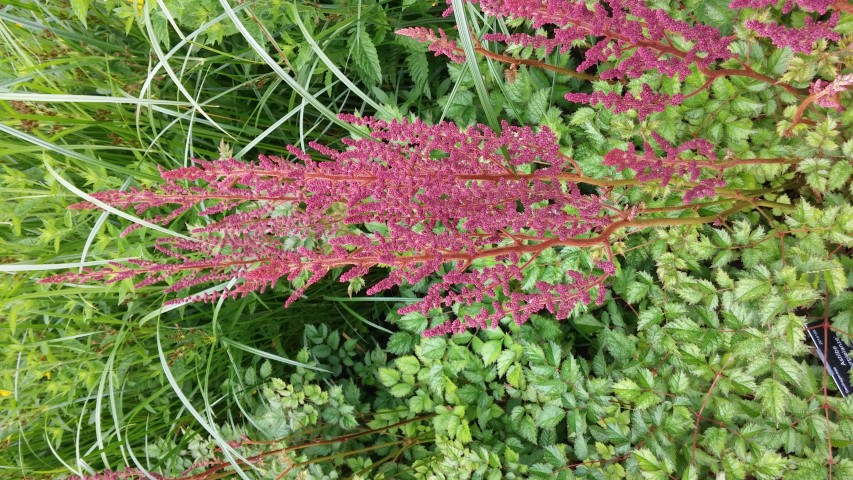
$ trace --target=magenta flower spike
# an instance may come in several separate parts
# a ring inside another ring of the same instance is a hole
[[[170,262],[136,261],[56,276],[43,280],[50,283],[92,281],[112,282],[141,277],[137,287],[172,280],[166,292],[177,292],[210,282],[238,281],[231,290],[194,296],[193,300],[206,301],[264,291],[281,280],[302,281],[286,301],[287,306],[333,269],[344,269],[340,280],[346,282],[365,275],[371,268],[388,268],[388,277],[367,289],[368,296],[405,283],[414,284],[444,268],[450,268],[422,301],[403,309],[403,313],[417,311],[426,314],[458,303],[493,302],[479,313],[424,332],[428,336],[476,327],[494,327],[504,316],[522,324],[534,313],[544,309],[564,320],[576,305],[604,299],[603,281],[615,270],[609,259],[600,264],[597,275],[569,271],[555,284],[538,282],[533,290],[519,291],[523,255],[537,255],[547,248],[574,245],[603,246],[607,239],[599,234],[613,222],[596,194],[583,194],[564,174],[572,161],[560,153],[557,139],[546,127],[540,131],[503,124],[501,134],[481,125],[462,130],[450,122],[431,126],[419,121],[390,122],[341,114],[341,119],[371,129],[370,138],[342,139],[347,148],[341,151],[311,142],[312,149],[328,159],[323,162],[292,146],[288,148],[297,161],[263,156],[252,164],[231,159],[212,161],[197,160],[194,166],[161,172],[165,182],[156,190],[112,191],[92,194],[95,198],[121,208],[134,208],[138,214],[167,205],[173,211],[153,217],[159,223],[169,223],[182,213],[205,202],[199,214],[215,220],[191,231],[192,240],[161,238],[154,245]],[[495,258],[495,265],[475,268],[471,265],[483,258]],[[87,202],[73,208],[93,208]]]

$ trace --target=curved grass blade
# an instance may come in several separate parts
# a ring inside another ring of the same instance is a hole
[[[96,103],[119,104],[150,105],[160,105],[181,106],[188,107],[193,105],[187,102],[166,100],[138,98],[134,97],[122,97],[91,95],[51,94],[28,93],[0,92],[0,100],[11,101],[39,102],[54,103]]]
[[[0,272],[5,273],[25,272],[44,271],[80,268],[84,267],[105,265],[116,262],[120,262],[130,260],[130,258],[121,258],[121,259],[84,262],[78,262],[51,264],[0,264]]]
[[[170,368],[162,346],[160,331],[160,323],[158,318],[156,333],[156,346],[162,369],[167,379],[173,390],[189,413],[193,416],[200,426],[209,433],[233,467],[238,475],[245,480],[250,480],[245,471],[240,467],[240,463],[254,467],[248,460],[241,455],[222,437],[217,429],[213,425],[208,423],[198,410],[194,407],[179,385]]]
[[[161,60],[162,65],[167,74],[179,91],[189,102],[195,111],[197,111],[217,129],[230,138],[234,138],[213,119],[199,104],[183,84],[169,64],[167,60],[163,58],[164,55],[157,39],[154,33],[149,10],[145,8],[144,21],[149,37],[149,43],[157,58]]]
[[[374,328],[389,334],[393,334],[394,332],[371,321],[359,314],[351,308],[343,301],[336,302],[342,307],[350,314],[360,321]]]
[[[59,145],[51,143],[29,134],[17,130],[0,122],[0,131],[5,132],[19,139],[53,152],[67,157],[76,159],[88,164],[94,165],[118,172],[152,180],[160,180],[159,176],[145,174],[96,159],[82,154]]]
[[[243,36],[252,48],[255,53],[295,91],[305,99],[323,115],[333,122],[344,128],[354,134],[365,137],[367,136],[366,130],[355,126],[339,119],[337,115],[315,98],[300,84],[283,69],[252,36],[248,30],[242,22],[237,16],[233,8],[229,5],[227,0],[219,0],[233,24]]]
[[[80,260],[81,264],[84,263],[90,247],[101,228],[106,221],[110,213],[105,211],[101,213],[101,214],[89,234],[87,238],[82,251]],[[122,191],[126,190],[129,186],[133,178],[130,175],[118,190]],[[82,265],[79,267],[82,272]]]
[[[265,358],[286,364],[322,372],[329,373],[329,371],[325,369],[289,359],[270,353],[258,349],[221,336],[220,339],[225,345],[234,347],[252,354]]]
[[[492,130],[496,132],[500,132],[500,125],[490,102],[489,96],[480,71],[474,46],[471,36],[470,29],[466,14],[466,10],[467,4],[460,0],[452,0],[453,12],[459,33],[459,41],[465,53],[466,59],[466,64],[471,70],[472,75],[475,87],[489,125]]]

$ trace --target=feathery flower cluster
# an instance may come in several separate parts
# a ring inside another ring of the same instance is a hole
[[[445,55],[452,61],[456,63],[465,63],[465,56],[456,52],[460,49],[455,41],[449,38],[443,29],[438,28],[438,35],[430,29],[422,27],[410,27],[396,30],[394,33],[412,38],[422,43],[429,43],[428,50],[434,52],[436,56]]]
[[[777,24],[773,22],[765,23],[754,20],[747,21],[744,25],[759,34],[770,39],[774,45],[780,48],[789,47],[795,52],[810,53],[815,42],[822,39],[837,41],[842,37],[832,30],[837,24],[840,17],[839,12],[835,12],[825,21],[816,21],[810,17],[805,17],[803,28],[795,28]]]
[[[821,14],[826,13],[829,9],[837,0],[793,0],[786,0],[782,12],[788,14],[793,8],[794,2],[801,9],[805,11],[816,12]],[[747,8],[756,9],[776,6],[779,0],[734,0],[728,5],[733,9],[740,9]]]
[[[647,84],[643,84],[641,92],[637,97],[630,93],[623,95],[615,93],[607,93],[596,91],[591,94],[575,93],[569,93],[564,96],[567,100],[578,103],[584,103],[592,105],[601,104],[615,113],[622,113],[631,110],[636,110],[640,121],[652,113],[664,111],[668,105],[680,105],[684,97],[679,94],[673,96],[654,92]]]
[[[716,156],[713,150],[713,144],[704,139],[698,138],[687,142],[677,147],[673,146],[658,134],[652,133],[652,137],[664,152],[665,156],[657,156],[649,142],[644,142],[644,152],[639,154],[633,144],[628,144],[628,150],[613,149],[605,155],[603,164],[617,167],[617,171],[628,169],[636,171],[636,179],[643,181],[659,180],[664,187],[677,175],[688,175],[691,182],[699,183],[686,192],[683,198],[684,203],[688,204],[694,199],[714,196],[714,188],[726,186],[718,169],[716,178],[700,179],[701,167],[709,167],[713,169]],[[684,159],[681,155],[689,151],[694,151],[707,159],[702,161]]]
[[[390,122],[341,114],[342,120],[371,129],[370,137],[341,140],[348,148],[340,151],[312,142],[311,147],[330,160],[319,162],[295,147],[288,148],[299,161],[263,156],[252,164],[235,160],[197,161],[196,165],[161,173],[165,182],[157,191],[137,190],[96,193],[93,197],[121,208],[135,208],[138,213],[167,205],[181,212],[205,202],[200,214],[217,219],[192,231],[191,239],[160,238],[154,247],[172,260],[168,264],[141,260],[47,278],[45,282],[115,281],[143,277],[138,286],[176,279],[166,290],[176,292],[205,283],[238,280],[231,290],[192,297],[196,300],[211,300],[262,291],[282,279],[303,282],[288,298],[286,306],[304,294],[306,288],[334,269],[345,268],[341,282],[361,277],[374,267],[390,267],[388,277],[367,289],[370,295],[404,283],[413,284],[451,264],[454,270],[430,290],[424,301],[405,309],[426,314],[435,308],[492,299],[492,306],[473,318],[461,319],[443,329],[493,325],[507,315],[522,323],[543,307],[564,319],[577,304],[591,301],[590,290],[598,289],[603,300],[602,281],[614,272],[610,263],[601,264],[599,275],[585,276],[577,272],[565,272],[567,281],[556,285],[539,281],[534,289],[518,290],[521,256],[564,245],[602,245],[597,235],[612,222],[597,195],[583,194],[575,184],[559,178],[572,161],[561,154],[556,137],[549,131],[503,125],[500,135],[481,125],[462,130],[451,123],[428,125],[419,121]],[[471,268],[473,261],[491,257],[499,261],[493,267]],[[174,212],[156,217],[163,224],[175,218]],[[92,204],[82,203],[75,208],[92,208]]]
[[[471,0],[479,4],[485,14],[497,17],[525,18],[531,20],[535,29],[548,25],[556,26],[552,41],[545,43],[553,49],[559,46],[562,53],[567,52],[574,42],[591,36],[600,38],[586,53],[586,59],[578,68],[579,72],[608,60],[611,55],[619,56],[627,52],[632,52],[626,60],[634,65],[628,70],[613,69],[601,73],[601,79],[635,77],[645,71],[657,71],[666,75],[677,75],[683,79],[690,73],[690,65],[695,64],[703,68],[709,67],[718,61],[732,58],[732,53],[728,49],[730,38],[721,36],[718,30],[702,24],[693,24],[672,18],[663,10],[648,8],[643,0],[603,0],[595,2],[590,9],[587,2],[566,0],[544,2],[525,0]],[[672,35],[677,35],[693,45],[689,50],[683,51],[661,41]],[[488,39],[503,41],[517,41],[518,35],[510,37],[495,33]]]
[[[744,25],[762,36],[767,37],[779,48],[788,47],[797,52],[810,53],[815,42],[822,39],[840,41],[840,35],[832,30],[839,22],[839,12],[834,12],[826,21],[816,21],[811,17],[805,17],[804,26],[800,28],[789,27],[773,22],[766,23],[755,20],[748,20]],[[816,12],[822,16],[832,8],[839,8],[847,0],[786,0],[782,8],[782,14],[789,14],[793,9],[795,4],[802,10],[808,12]],[[730,8],[746,8],[757,9],[777,6],[778,0],[733,0],[730,4]]]
[[[840,76],[831,82],[827,82],[819,79],[814,82],[810,88],[810,95],[814,97],[816,104],[825,108],[832,108],[838,111],[843,110],[840,98],[840,94],[853,86],[853,74],[848,74]]]
[[[543,48],[548,52],[556,50],[566,54],[575,42],[594,37],[594,44],[586,50],[584,60],[576,69],[581,72],[614,59],[621,59],[617,64],[599,73],[597,77],[607,80],[625,80],[639,77],[646,72],[655,72],[684,79],[694,65],[701,70],[707,70],[719,61],[734,58],[729,46],[732,38],[721,35],[714,27],[671,18],[664,10],[649,8],[643,0],[600,0],[592,3],[579,0],[468,0],[479,5],[484,14],[496,17],[524,18],[531,21],[533,28],[552,27],[553,33],[547,35],[519,33],[509,34],[496,33],[484,35],[485,40]],[[622,97],[612,94],[605,95],[573,93],[566,96],[570,101],[588,103],[607,103],[622,111],[636,108],[640,104],[650,103],[654,106],[643,107],[644,112],[662,111],[664,105],[678,103],[680,99],[644,90],[639,98],[629,94]],[[688,47],[676,47],[672,37],[681,38],[679,45],[691,45]],[[426,39],[425,33],[420,32],[413,38]]]
[[[102,472],[89,475],[74,475],[68,478],[71,480],[114,480],[137,479],[141,479],[145,478],[157,480],[163,480],[166,478],[161,475],[154,472],[143,472],[137,469],[127,469],[120,471],[114,471],[110,469],[107,469]]]

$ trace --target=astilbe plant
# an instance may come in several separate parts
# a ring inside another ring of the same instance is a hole
[[[211,300],[262,291],[283,279],[302,283],[288,298],[286,305],[301,297],[307,288],[335,269],[348,269],[339,276],[344,283],[364,276],[372,267],[389,267],[388,277],[366,290],[371,295],[405,283],[413,284],[450,267],[420,302],[404,308],[401,313],[422,312],[492,299],[490,307],[425,331],[426,336],[462,331],[468,328],[493,327],[507,315],[519,324],[543,309],[564,320],[577,305],[605,299],[604,281],[616,272],[609,243],[613,234],[621,229],[711,222],[723,217],[644,218],[642,207],[619,208],[597,193],[583,193],[579,185],[610,187],[642,185],[643,181],[667,182],[679,174],[690,177],[679,181],[688,202],[719,183],[715,176],[701,180],[702,169],[718,171],[708,144],[699,140],[676,149],[658,138],[666,154],[660,158],[630,151],[608,157],[608,162],[639,171],[642,180],[596,180],[583,176],[572,159],[562,154],[556,138],[546,127],[539,131],[504,124],[500,134],[481,125],[462,130],[450,122],[431,126],[419,121],[386,121],[341,114],[343,120],[370,129],[369,137],[342,140],[347,148],[339,151],[313,142],[310,147],[328,160],[320,161],[293,146],[287,147],[297,161],[263,156],[254,164],[225,158],[217,161],[197,160],[194,166],[161,172],[165,182],[156,190],[95,192],[94,198],[120,208],[133,208],[139,213],[165,206],[172,210],[153,219],[166,224],[188,209],[203,205],[200,215],[219,219],[192,230],[190,238],[159,238],[153,246],[171,262],[140,260],[46,278],[44,282],[116,281],[142,277],[137,287],[172,280],[166,292],[177,292],[205,283],[236,280],[236,285],[222,292],[194,295],[195,300]],[[598,264],[589,272],[568,271],[555,282],[538,281],[533,289],[519,289],[527,265],[545,249],[560,247],[598,248]],[[707,160],[683,159],[678,156],[693,149]],[[480,262],[488,257],[497,261],[490,267]],[[85,201],[72,208],[93,208]]]
[[[799,28],[790,27],[774,22],[764,22],[756,20],[747,20],[744,25],[760,35],[769,38],[776,47],[790,47],[794,52],[809,53],[815,42],[821,39],[839,41],[840,35],[832,30],[838,24],[841,10],[853,14],[853,7],[845,0],[786,0],[783,7],[782,12],[788,14],[793,10],[794,2],[802,10],[806,12],[816,12],[821,15],[833,10],[830,16],[825,20],[817,20],[809,16],[805,17],[803,26]],[[761,9],[774,6],[779,2],[775,0],[733,0],[730,4],[731,8],[742,8]]]
[[[676,105],[708,88],[719,78],[740,76],[782,88],[789,93],[804,98],[810,93],[753,70],[730,49],[734,37],[722,35],[717,28],[697,22],[674,18],[665,10],[650,8],[644,0],[603,0],[590,3],[578,0],[555,0],[544,2],[524,0],[468,0],[478,5],[485,14],[499,18],[526,19],[537,33],[493,33],[484,35],[482,39],[509,45],[538,48],[546,54],[555,51],[564,53],[592,38],[591,46],[583,50],[583,61],[575,68],[571,69],[534,60],[514,57],[494,52],[477,43],[475,52],[488,58],[516,66],[528,65],[587,80],[601,80],[611,84],[602,91],[601,84],[591,93],[569,92],[564,97],[571,102],[605,106],[615,113],[635,111],[640,120]],[[743,25],[779,47],[790,47],[794,52],[809,53],[818,40],[839,41],[841,36],[832,29],[837,25],[841,11],[853,12],[853,7],[844,0],[802,0],[795,3],[805,12],[823,14],[832,11],[826,20],[806,16],[802,27],[797,28],[778,23],[748,19]],[[637,83],[625,93],[624,87],[649,72],[683,80],[694,71],[703,74],[707,80],[700,88],[686,94],[671,94],[653,88],[646,83]],[[429,28],[411,27],[396,32],[429,44],[431,50],[458,63],[465,61],[462,48],[442,31],[439,39]],[[768,0],[733,0],[731,8],[765,9],[779,2]],[[793,3],[788,0],[782,10],[787,14],[793,7]],[[726,62],[732,62],[740,68],[723,67]],[[597,74],[588,73],[598,66]]]
[[[596,91],[592,93],[567,93],[566,99],[577,103],[602,104],[618,113],[635,109],[641,119],[653,113],[663,111],[668,105],[678,105],[687,97],[709,86],[715,78],[737,75],[749,77],[775,85],[776,80],[745,67],[740,69],[717,68],[720,62],[736,58],[729,48],[732,38],[723,35],[714,27],[672,18],[664,10],[649,8],[643,0],[604,0],[588,6],[588,2],[565,0],[538,2],[511,0],[474,0],[487,15],[497,17],[522,18],[531,22],[537,33],[491,34],[484,35],[485,40],[544,49],[545,54],[556,50],[565,54],[576,44],[590,37],[596,40],[585,50],[583,61],[573,70],[537,62],[537,66],[584,79],[597,79],[623,84],[648,72],[654,72],[684,80],[695,69],[708,76],[708,83],[690,95],[659,93],[644,83],[636,92],[619,93]],[[426,28],[415,27],[396,31],[401,34],[432,44],[435,34]],[[447,38],[442,37],[440,50],[435,48],[436,54],[446,54],[455,62],[465,60]],[[527,63],[496,54],[480,46],[476,50],[487,57],[511,63]],[[603,66],[595,77],[585,72],[597,66]],[[547,35],[541,27],[551,27],[552,33]],[[795,88],[783,85],[788,91],[797,92]]]
[[[263,156],[253,164],[235,160],[199,161],[191,167],[161,172],[165,182],[159,189],[95,193],[96,199],[141,213],[160,207],[173,208],[153,219],[165,225],[196,205],[212,223],[193,230],[191,239],[160,238],[153,246],[172,262],[137,260],[121,265],[50,277],[45,282],[114,281],[143,277],[138,287],[171,280],[166,292],[177,292],[206,283],[234,281],[229,290],[192,296],[197,300],[234,297],[265,289],[284,279],[297,285],[285,305],[302,296],[308,287],[333,271],[342,270],[340,281],[357,281],[375,267],[389,268],[388,277],[367,289],[367,295],[441,275],[422,301],[400,310],[425,314],[454,305],[486,304],[474,315],[466,315],[423,332],[428,336],[494,326],[506,316],[521,324],[541,309],[565,320],[578,305],[605,299],[605,280],[616,271],[611,245],[615,233],[638,228],[719,222],[730,214],[752,206],[781,206],[725,187],[724,169],[749,164],[792,164],[797,160],[781,158],[718,159],[712,142],[697,137],[675,146],[656,133],[644,138],[642,153],[632,144],[605,154],[603,164],[636,173],[631,179],[596,179],[585,176],[575,161],[561,153],[558,139],[550,130],[504,125],[499,133],[481,125],[462,130],[449,122],[431,126],[419,121],[385,121],[342,114],[344,120],[369,130],[369,138],[343,139],[344,151],[311,143],[318,156],[288,146],[295,160]],[[570,101],[604,105],[617,113],[635,109],[640,119],[677,104],[711,85],[719,77],[742,76],[777,86],[802,99],[791,126],[797,124],[810,104],[837,109],[839,95],[852,84],[847,75],[804,91],[754,71],[743,62],[740,69],[721,68],[722,62],[738,60],[729,47],[732,40],[712,27],[673,18],[639,0],[608,0],[593,3],[565,1],[480,0],[478,5],[487,15],[529,19],[535,28],[553,26],[552,34],[489,34],[487,40],[565,51],[581,39],[595,38],[576,71],[499,54],[477,45],[475,51],[489,58],[553,70],[596,82],[597,89],[610,82],[609,90],[566,94]],[[566,271],[558,279],[521,288],[526,268],[545,250],[566,247],[594,249],[599,262],[586,271]],[[619,94],[618,89],[650,71],[683,79],[697,71],[708,80],[693,93],[670,95],[642,83],[638,93]],[[624,189],[654,184],[681,193],[684,205],[655,208],[626,204]],[[430,49],[457,62],[465,61],[464,53],[446,33],[413,26],[397,32],[430,43]],[[823,12],[829,7],[813,2],[797,2],[805,10]],[[713,206],[714,215],[689,214],[705,205]],[[714,195],[722,199],[698,205],[693,201]],[[585,72],[598,66],[597,77]]]

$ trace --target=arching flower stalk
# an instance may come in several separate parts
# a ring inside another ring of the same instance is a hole
[[[639,207],[620,208],[597,193],[582,193],[579,184],[632,187],[642,180],[593,180],[578,173],[572,160],[562,154],[555,136],[546,127],[539,131],[505,124],[499,134],[481,125],[462,130],[451,123],[428,125],[419,121],[390,122],[341,114],[341,119],[371,129],[370,137],[342,140],[347,148],[341,151],[314,143],[310,146],[328,161],[320,161],[293,146],[288,148],[298,161],[263,156],[252,164],[231,159],[196,162],[196,166],[161,172],[165,182],[156,190],[112,191],[92,194],[95,198],[120,208],[134,208],[139,213],[167,205],[173,211],[153,217],[156,222],[168,223],[190,208],[205,204],[199,214],[217,220],[191,231],[191,239],[160,238],[154,247],[170,261],[160,262],[140,260],[46,278],[49,283],[96,281],[109,283],[131,278],[142,278],[137,287],[172,280],[166,292],[178,292],[201,284],[236,280],[235,286],[227,291],[195,295],[194,300],[206,301],[264,291],[281,280],[302,282],[289,296],[286,305],[301,297],[307,288],[333,270],[342,269],[341,282],[363,277],[371,268],[388,268],[388,276],[366,290],[370,295],[404,284],[414,284],[431,275],[445,273],[421,301],[402,310],[426,314],[456,304],[487,303],[479,312],[423,332],[432,335],[493,326],[506,316],[521,324],[538,311],[545,310],[565,320],[577,305],[605,299],[605,280],[616,272],[610,246],[614,234],[624,229],[653,226],[698,224],[719,220],[720,216],[685,218],[651,218]],[[660,158],[632,151],[608,157],[612,164],[637,170],[646,181],[666,183],[678,174],[692,177],[682,182],[688,200],[713,192],[700,177],[702,167],[714,169],[713,155],[701,141],[676,148],[657,139],[667,156]],[[519,287],[533,258],[547,250],[565,247],[595,248],[599,253],[598,265],[588,272],[566,271],[552,281],[538,281],[532,289]],[[698,162],[679,158],[690,149],[709,159]],[[733,200],[733,213],[747,205]],[[90,203],[80,203],[73,208],[94,208]]]
[[[716,28],[696,22],[672,18],[663,10],[648,7],[644,0],[601,0],[592,3],[578,0],[556,0],[545,2],[534,0],[468,0],[477,4],[486,15],[501,18],[527,19],[538,33],[491,33],[483,36],[484,40],[543,49],[547,53],[555,51],[565,53],[579,42],[592,40],[592,44],[583,51],[584,60],[573,70],[535,60],[515,58],[488,50],[478,43],[474,51],[486,57],[514,65],[529,65],[588,80],[603,80],[622,85],[647,73],[658,73],[683,80],[695,70],[707,77],[707,82],[695,91],[682,95],[656,91],[646,85],[633,92],[618,92],[568,93],[565,98],[575,103],[602,104],[616,112],[636,110],[640,119],[673,105],[678,105],[685,99],[709,87],[719,77],[742,76],[782,88],[803,99],[807,92],[755,71],[742,62],[740,68],[722,68],[723,61],[739,59],[730,48],[732,37],[724,36]],[[838,40],[838,35],[831,30],[839,18],[836,11],[829,20],[819,23],[808,17],[805,27],[798,29],[750,20],[745,25],[768,37],[779,46],[790,46],[797,51],[809,51],[816,39]],[[443,35],[435,54],[446,54],[455,63],[465,61],[462,48]],[[843,9],[843,2],[823,0],[805,1],[797,2],[803,10],[824,13],[828,8]],[[401,29],[397,33],[431,44],[436,35],[424,27]],[[734,0],[731,8],[766,7],[764,0]]]

